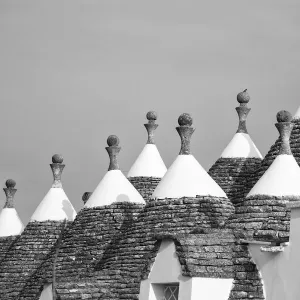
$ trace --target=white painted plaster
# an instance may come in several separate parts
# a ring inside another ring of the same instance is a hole
[[[261,177],[248,194],[247,197],[255,195],[260,195],[283,196],[300,196],[300,169],[295,159],[292,155],[287,155],[278,155],[262,177]]]
[[[142,151],[132,166],[127,175],[128,178],[131,177],[143,176],[148,177],[156,177],[160,178],[163,177],[167,170],[166,166],[165,165],[155,144],[146,144]]]
[[[192,295],[191,300],[228,300],[231,290],[233,286],[233,279],[211,278],[200,278],[194,277],[196,278],[192,278]]]
[[[209,175],[193,156],[194,155],[178,155],[176,159],[170,167],[156,188],[153,193],[152,198],[157,198],[161,199],[166,198],[194,197],[197,195],[205,196],[208,195],[220,197],[227,197],[225,193],[221,188]]]
[[[20,219],[18,214],[15,208],[3,208],[1,212],[0,213],[0,237],[11,236],[17,235],[21,234],[24,228],[24,226],[21,220]]]
[[[64,191],[62,188],[51,188],[36,209],[31,218],[31,221],[44,221],[48,220],[59,221],[66,219],[72,221],[76,218],[76,212]]]
[[[300,117],[300,106],[299,106],[293,118],[295,119],[299,119]]]
[[[289,244],[285,247],[283,252],[275,253],[261,252],[259,248],[263,245],[255,244],[249,244],[249,251],[263,278],[264,288],[267,300],[296,300],[300,299],[299,271],[300,261],[300,208],[291,208],[291,223],[290,240]]]
[[[236,133],[233,137],[232,139],[224,150],[221,155],[222,158],[258,158],[262,159],[263,158],[260,152],[254,143],[249,135],[250,134],[242,133]]]
[[[129,181],[120,170],[112,170],[107,172],[94,191],[84,206],[87,207],[95,207],[107,205],[118,202],[125,202],[145,204],[144,200],[140,194]]]
[[[52,284],[46,284],[44,287],[44,288],[40,296],[39,300],[51,300],[53,299],[52,292]]]
[[[148,279],[141,281],[139,300],[160,300],[161,288],[160,290],[158,284],[175,283],[179,283],[179,296],[178,300],[190,300],[192,293],[192,281],[190,277],[186,277],[181,275],[181,266],[178,260],[174,243],[172,240],[163,240],[161,245],[156,257],[150,273]]]
[[[203,278],[196,277],[192,278],[183,276],[181,274],[181,266],[178,259],[175,246],[173,240],[163,240],[150,273],[148,279],[141,281],[139,300],[161,300],[163,295],[163,284],[174,283],[179,283],[179,300],[227,300],[229,296],[233,283],[233,279]]]

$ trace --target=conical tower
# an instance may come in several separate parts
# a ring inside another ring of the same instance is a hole
[[[281,139],[282,138],[278,137],[274,144],[270,148],[270,149],[262,161],[260,166],[253,173],[250,177],[248,181],[248,190],[250,190],[261,177],[265,173],[277,156],[280,150],[281,144]],[[300,138],[300,106],[292,119],[293,127],[290,138],[290,146],[292,153],[298,164],[300,167],[300,146],[299,142]]]
[[[148,134],[148,138],[147,143],[132,166],[127,175],[128,179],[141,194],[147,202],[157,185],[166,172],[167,169],[161,157],[154,140],[154,133],[159,124],[156,124],[157,117],[157,113],[153,111],[149,111],[146,116],[148,123],[144,124]]]
[[[76,216],[76,212],[67,197],[62,187],[61,176],[64,166],[62,156],[57,154],[52,157],[51,167],[54,179],[52,186],[33,214],[30,221],[25,228],[21,235],[12,246],[0,266],[0,285],[2,293],[8,299],[16,299],[22,296],[22,292],[28,281],[35,273],[54,247],[59,237],[61,232],[67,224],[72,222]]]
[[[17,190],[15,188],[16,182],[9,178],[6,182],[6,187],[3,189],[5,193],[6,197],[6,201],[4,206],[0,214],[0,262],[2,261],[6,254],[10,246],[11,246],[15,239],[19,237],[23,230],[24,226],[14,206],[14,196]]]
[[[66,231],[61,243],[61,246],[57,255],[56,264],[56,278],[57,286],[69,285],[82,279],[94,278],[93,271],[98,264],[104,264],[109,263],[110,251],[108,251],[124,234],[128,227],[132,226],[134,221],[143,209],[145,205],[145,201],[139,193],[120,170],[118,162],[118,155],[121,149],[119,145],[119,138],[114,135],[110,135],[107,140],[108,147],[106,147],[110,160],[108,170],[92,194],[86,192],[83,197],[85,204],[82,210],[78,214],[75,220]],[[30,299],[38,296],[45,282],[45,278],[48,283],[52,285],[53,261],[54,263],[55,251],[31,279],[26,289],[23,290],[23,296]],[[77,290],[72,289],[72,295],[77,293]],[[60,288],[56,288],[58,292]]]
[[[236,213],[232,221],[232,226],[244,230],[249,239],[268,240],[278,242],[288,240],[289,233],[290,211],[286,206],[287,202],[300,199],[300,188],[298,183],[300,179],[300,169],[292,153],[289,140],[294,124],[291,122],[292,118],[290,112],[282,111],[277,114],[277,119],[278,123],[275,124],[280,134],[280,148],[278,154],[267,170],[250,191],[244,200],[236,206]]]
[[[262,156],[247,131],[246,122],[247,116],[251,110],[247,105],[250,99],[249,93],[245,90],[237,95],[237,100],[240,104],[240,106],[236,108],[239,118],[239,122],[238,129],[233,138],[221,154],[221,156],[210,169],[208,173],[220,186],[225,192],[233,204],[244,196],[248,191],[247,189],[248,185],[247,183],[250,175],[260,166],[262,160]]]
[[[103,278],[103,274],[109,275],[114,284],[110,284],[113,293],[119,293],[118,299],[122,299],[124,294],[129,299],[141,299],[140,288],[148,280],[156,257],[161,248],[168,243],[174,243],[176,250],[175,258],[181,268],[180,275],[187,281],[192,278],[212,277],[216,280],[224,278],[233,278],[233,264],[231,258],[226,261],[217,258],[212,260],[210,250],[215,249],[217,239],[220,256],[233,252],[234,242],[234,237],[230,230],[225,228],[225,223],[234,210],[233,206],[222,189],[218,185],[206,172],[191,153],[190,148],[190,139],[194,131],[192,126],[193,120],[189,114],[182,114],[178,120],[179,125],[176,129],[180,135],[181,141],[180,153],[157,186],[152,196],[152,201],[148,202],[132,227],[127,230],[120,241],[111,250],[112,254],[108,265],[98,264],[95,278],[102,279],[104,284],[108,283]],[[122,291],[117,287],[122,286]]]

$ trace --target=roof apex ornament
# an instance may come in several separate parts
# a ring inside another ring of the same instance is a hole
[[[52,156],[52,164],[50,164],[51,169],[53,174],[54,182],[53,180],[52,188],[62,188],[61,176],[65,165],[61,163],[63,163],[63,156],[59,154],[56,154]]]
[[[245,91],[239,93],[237,96],[237,100],[240,104],[240,106],[236,108],[239,118],[239,124],[238,128],[237,133],[248,133],[246,126],[246,120],[251,108],[248,108],[247,104],[250,100],[250,96],[247,91],[247,89],[243,90]]]
[[[117,157],[121,149],[121,147],[119,147],[119,138],[115,135],[110,135],[107,140],[108,147],[105,148],[107,151],[109,155],[110,162],[109,166],[108,171],[115,170],[119,170],[119,167]]]
[[[186,113],[184,113],[179,116],[178,121],[179,127],[175,127],[181,139],[181,144],[180,155],[187,155],[191,154],[190,145],[191,137],[193,133],[195,130],[195,128],[191,127],[193,123],[193,120],[190,114]]]
[[[12,179],[8,179],[6,182],[6,188],[3,188],[4,191],[6,196],[6,201],[4,207],[5,208],[14,208],[14,196],[17,190],[17,189],[14,188],[16,184],[16,182]]]
[[[146,117],[148,121],[148,123],[144,125],[147,131],[148,135],[147,145],[148,144],[155,144],[154,139],[154,132],[158,126],[159,125],[154,122],[157,120],[157,113],[154,111],[149,111],[146,115]]]
[[[92,192],[85,192],[82,197],[82,199],[84,203],[85,204],[88,200],[92,194]]]
[[[277,122],[275,125],[279,132],[280,136],[281,144],[279,152],[279,156],[281,154],[292,155],[291,149],[290,146],[290,138],[292,130],[294,125],[291,121],[292,120],[292,116],[289,111],[282,110],[277,113]]]

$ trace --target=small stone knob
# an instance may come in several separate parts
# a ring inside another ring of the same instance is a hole
[[[82,199],[84,203],[85,204],[88,200],[92,194],[92,192],[85,192],[82,197]]]
[[[237,96],[237,101],[241,104],[247,104],[250,100],[250,96],[247,91],[247,89],[243,90],[245,91],[240,92]]]
[[[63,163],[63,156],[59,154],[56,154],[52,156],[52,162],[55,163]]]
[[[14,188],[16,184],[16,183],[13,179],[9,179],[5,181],[7,182],[5,183],[7,188]]]

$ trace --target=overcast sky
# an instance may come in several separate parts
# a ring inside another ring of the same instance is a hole
[[[300,103],[298,92],[300,73],[300,3],[296,1],[164,1],[115,1],[111,0],[91,1],[45,1],[1,0],[0,5],[0,95],[1,107],[0,130],[1,137],[0,156],[0,179],[3,186],[6,179],[12,178],[17,181],[16,207],[25,225],[37,206],[52,185],[52,177],[49,165],[53,154],[62,153],[66,165],[63,177],[64,189],[77,211],[82,207],[81,195],[86,191],[93,191],[107,170],[109,160],[105,149],[107,136],[114,133],[120,137],[122,149],[119,162],[123,171],[127,172],[146,142],[146,132],[143,126],[147,111],[154,110],[158,112],[157,146],[168,168],[179,152],[180,144],[176,129],[178,116],[183,112],[192,113],[196,130],[193,137],[192,152],[206,170],[215,162],[237,129],[236,94],[247,87],[251,97],[248,130],[257,146],[264,156],[278,135],[274,126],[276,113],[283,108],[295,113]],[[3,192],[0,203],[2,207],[5,197]]]

